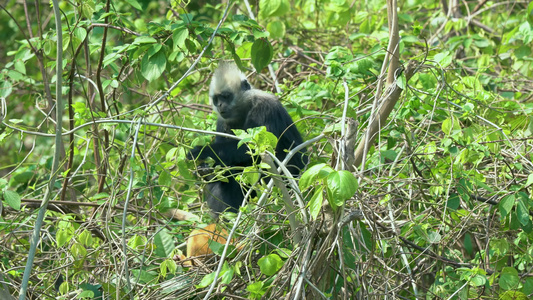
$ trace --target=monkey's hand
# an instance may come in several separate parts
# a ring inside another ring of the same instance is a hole
[[[213,173],[214,169],[213,167],[205,163],[203,163],[199,165],[195,173],[195,175],[203,178],[206,180],[211,180],[212,176],[213,178]]]
[[[205,177],[213,174],[213,169],[208,163],[204,162],[209,157],[208,152],[212,150],[208,147],[198,146],[194,148],[185,156],[189,160],[196,160],[198,165],[195,174],[197,176],[206,178]]]

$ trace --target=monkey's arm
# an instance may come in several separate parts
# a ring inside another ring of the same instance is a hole
[[[269,132],[273,133],[278,139],[278,143],[276,147],[276,155],[278,159],[282,160],[286,157],[286,152],[303,142],[301,135],[289,114],[277,99],[272,99],[268,100],[255,100],[256,104],[249,113],[245,124],[245,128],[261,126],[265,126]],[[288,167],[292,174],[298,174],[308,162],[307,156],[305,154],[305,148],[299,152],[295,154],[289,163]]]
[[[267,130],[275,135],[279,140],[282,135],[287,135],[286,130],[294,123],[285,109],[277,99],[272,95],[267,94],[270,98],[266,99],[256,98],[254,100],[254,105],[247,116],[244,125],[244,129],[252,128],[261,126],[265,126]],[[289,136],[287,138],[292,140],[298,137]]]
[[[223,141],[217,140],[213,143],[204,147],[205,146],[197,146],[188,153],[187,159],[192,160],[205,160],[210,157],[215,161],[215,165],[235,166],[252,165],[252,157],[247,152],[249,148],[245,145],[241,145],[241,147],[237,148],[238,142],[237,140],[226,140]]]

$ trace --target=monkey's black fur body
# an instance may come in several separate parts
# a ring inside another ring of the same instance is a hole
[[[233,134],[232,129],[246,129],[263,126],[278,138],[278,143],[276,149],[276,156],[281,161],[285,158],[287,151],[302,143],[302,138],[289,114],[274,95],[252,88],[244,76],[234,64],[222,64],[215,72],[210,88],[210,96],[214,110],[218,113],[217,128],[218,132]],[[200,146],[196,147],[189,153],[188,157],[203,160],[209,157],[213,158],[216,165],[222,165],[230,167],[236,166],[243,167],[252,165],[252,157],[246,153],[249,149],[244,145],[237,148],[238,140],[217,136],[211,145],[204,147]],[[204,198],[213,212],[217,215],[227,209],[235,212],[242,204],[244,197],[243,191],[232,175],[235,171],[227,171],[228,182],[217,181],[207,184],[204,194]],[[303,151],[299,151],[290,161],[287,167],[293,175],[297,175],[307,162],[307,158]]]

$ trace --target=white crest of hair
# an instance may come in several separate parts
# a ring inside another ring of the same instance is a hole
[[[240,71],[238,67],[234,63],[230,62],[222,62],[215,71],[210,85],[210,89],[209,96],[212,97],[216,94],[225,91],[230,91],[234,93],[238,93],[241,88],[241,82],[247,78],[244,73]]]

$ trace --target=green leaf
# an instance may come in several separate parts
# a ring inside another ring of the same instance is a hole
[[[169,229],[163,228],[155,235],[153,242],[156,247],[155,249],[155,253],[157,256],[165,258],[166,257],[170,257],[170,256],[172,252],[176,247],[174,240],[174,235],[167,230]]]
[[[485,284],[487,281],[487,277],[483,275],[477,274],[470,279],[470,281],[473,285],[477,287],[485,285]]]
[[[230,44],[229,48],[232,54],[232,57],[235,63],[239,69],[244,69],[244,65],[243,67],[242,62],[239,56],[236,52],[233,44]]]
[[[115,89],[119,87],[119,85],[120,85],[118,80],[114,79],[112,80],[111,80],[109,85],[113,88],[115,88]]]
[[[532,183],[533,185],[533,173],[532,173],[528,175],[528,178],[526,183],[524,187],[527,187],[531,185]]]
[[[246,289],[251,292],[258,292],[262,289],[263,285],[263,284],[260,280],[259,282],[255,282],[251,284],[248,285]]]
[[[9,206],[17,211],[20,210],[21,204],[21,198],[19,194],[13,191],[9,190],[5,190],[3,193],[3,195],[4,199]]]
[[[499,256],[506,255],[508,252],[510,248],[509,242],[505,239],[501,238],[503,239],[494,239],[490,241],[490,247],[491,251],[494,251],[495,255]]]
[[[266,31],[254,28],[253,31],[253,35],[255,38],[256,39],[264,38],[268,38],[270,34],[268,33],[270,32]]]
[[[324,187],[320,186],[315,191],[311,199],[308,204],[312,219],[316,220],[317,217],[320,212],[323,202],[323,191]]]
[[[155,273],[150,272],[143,269],[132,269],[131,272],[132,272],[132,276],[141,283],[148,283],[155,282],[153,281],[157,278]]]
[[[6,98],[11,94],[12,90],[12,86],[11,82],[7,80],[2,80],[4,81],[0,82],[0,97]]]
[[[405,89],[407,84],[406,83],[406,78],[404,73],[402,73],[398,79],[397,78],[396,85],[403,90]]]
[[[92,196],[88,198],[92,201],[97,201],[100,205],[104,203],[109,198],[109,194],[107,193],[99,193]]]
[[[83,291],[76,296],[77,299],[94,299],[95,295],[93,291],[86,290],[84,291]]]
[[[472,184],[467,178],[461,178],[457,186],[457,191],[459,195],[462,200],[468,203],[470,199],[470,195],[471,195],[473,189]]]
[[[267,131],[265,126],[261,126],[259,131],[253,131],[247,130],[252,133],[253,133],[253,139],[259,147],[259,149],[258,149],[260,153],[264,152],[266,150],[274,150],[278,142],[278,140],[276,136],[272,133],[268,131]]]
[[[463,242],[464,246],[465,249],[468,254],[471,255],[473,254],[473,243],[471,235],[467,232],[468,233],[465,233]]]
[[[87,36],[87,32],[85,28],[79,27],[77,27],[74,31],[73,33],[76,38],[78,41],[77,46],[79,42],[80,43],[83,42]]]
[[[172,37],[174,47],[174,51],[177,51],[178,47],[179,48],[183,49],[185,45],[185,41],[189,34],[187,28],[179,28],[174,31]]]
[[[7,185],[8,183],[6,179],[2,178],[0,178],[0,189],[4,189]],[[0,140],[1,142],[1,138]]]
[[[85,230],[77,237],[77,241],[81,243],[83,245],[87,247],[91,247],[93,244],[93,239],[91,233],[87,230]]]
[[[381,155],[384,160],[386,160],[395,161],[397,157],[398,153],[394,150],[392,150],[388,149],[390,150],[385,150],[381,152]]]
[[[358,187],[357,181],[354,175],[348,171],[344,170],[339,171],[335,171],[329,174],[326,180],[328,190],[333,199],[328,199],[329,202],[334,208],[343,205],[346,200],[353,197]]]
[[[136,9],[140,11],[142,11],[143,10],[140,4],[135,0],[126,0],[126,2]]]
[[[172,183],[172,178],[169,172],[170,171],[164,170],[160,173],[158,180],[159,185],[160,185],[164,187],[170,187]]]
[[[530,299],[527,295],[519,291],[507,291],[499,295],[498,300],[526,300]]]
[[[428,233],[427,238],[428,242],[433,244],[437,244],[441,241],[442,237],[439,233],[435,231],[432,231]]]
[[[141,72],[143,77],[149,81],[153,81],[159,79],[166,67],[166,58],[163,50],[160,50],[155,54],[149,57],[146,53],[142,59],[141,66]]]
[[[325,60],[327,65],[331,65],[334,63],[332,62],[346,63],[354,59],[354,57],[350,49],[347,49],[346,47],[336,46],[335,46],[330,49],[330,52],[326,55]]]
[[[78,295],[76,295],[76,299],[103,299],[102,292],[102,285],[100,284],[96,284],[82,283],[78,286],[84,291]],[[82,298],[82,294],[84,295]]]
[[[185,46],[189,52],[190,53],[196,53],[197,49],[197,47],[195,43],[191,40],[190,39],[186,39],[185,42]]]
[[[445,68],[446,67],[451,64],[451,63],[453,59],[453,54],[449,51],[446,51],[439,53],[434,56],[434,60],[438,63],[439,63],[439,67]]]
[[[167,272],[168,268],[167,270],[168,259],[166,260],[164,260],[159,266],[159,274],[160,272],[162,277],[166,277],[167,276]]]
[[[144,19],[135,19],[134,24],[136,30],[142,32],[148,31],[147,30],[146,23]]]
[[[248,167],[245,167],[241,176],[242,179],[246,184],[251,185],[252,185],[259,181],[261,175],[258,171],[256,167],[252,166]]]
[[[138,36],[140,37],[136,37],[133,43],[133,45],[148,44],[153,44],[157,43],[157,40],[155,38],[148,36]]]
[[[143,236],[138,235],[134,235],[133,237],[128,240],[128,246],[131,248],[139,250],[143,249],[144,247],[147,243],[147,238]]]
[[[282,259],[276,254],[271,254],[264,256],[258,260],[258,264],[260,268],[261,272],[267,276],[269,276],[273,275],[279,271],[283,265],[284,264]]]
[[[533,293],[533,277],[528,277],[527,279],[526,277],[524,284],[523,282],[523,287],[522,291],[526,294],[530,294]],[[533,3],[532,1],[531,3]]]
[[[201,282],[197,285],[194,286],[199,289],[204,288],[210,285],[213,281],[215,277],[216,273],[217,272],[213,272],[211,273],[206,275],[202,278]]]
[[[359,31],[360,33],[369,34],[371,33],[371,29],[372,29],[370,24],[370,20],[369,19],[365,19],[361,24],[359,28]]]
[[[525,226],[530,222],[529,215],[528,203],[521,198],[520,198],[517,204],[517,208],[516,210],[518,219],[521,225]]]
[[[499,282],[500,287],[505,290],[509,290],[516,289],[518,286],[520,282],[518,275],[518,271],[515,268],[511,267],[504,267],[500,275]]]
[[[14,64],[15,70],[21,73],[22,74],[26,74],[26,66],[24,62],[25,61],[20,60],[16,60]],[[22,76],[21,77],[22,79]]]
[[[274,39],[280,39],[284,37],[286,33],[286,29],[284,23],[280,21],[274,21],[267,24],[267,30],[270,34],[270,36]]]
[[[357,249],[362,253],[370,253],[374,247],[375,243],[374,242],[374,235],[367,229],[365,224],[361,221],[359,223],[359,227],[361,231],[362,235],[362,241],[357,242],[356,245]],[[360,243],[360,242],[364,243],[364,248]]]
[[[276,13],[276,11],[280,8],[281,4],[281,0],[260,0],[259,4],[260,10],[260,15],[264,18],[265,18],[272,15]]]
[[[519,32],[523,35],[523,40],[524,44],[529,44],[533,39],[533,29],[532,31],[531,26],[527,21],[522,23],[519,28]]]
[[[527,7],[527,16],[529,23],[533,24],[533,2],[530,2]]]
[[[252,63],[257,71],[259,72],[267,66],[271,62],[273,55],[273,49],[269,41],[265,38],[261,38],[255,40],[252,46],[251,53]]]
[[[68,230],[61,228],[57,230],[56,235],[56,241],[57,247],[61,247],[70,241],[71,237],[72,237]]]
[[[90,20],[95,10],[95,4],[93,0],[83,0],[85,1],[81,1],[81,4],[79,8],[83,17]]]
[[[228,262],[224,262],[224,264],[220,274],[220,284],[224,284],[226,285],[230,284],[230,283],[233,278],[234,273],[234,269],[230,267],[227,263]]]
[[[499,208],[501,216],[502,219],[509,215],[514,205],[515,201],[515,195],[513,194],[509,194],[511,195],[507,195],[500,200],[499,204]]]
[[[511,217],[509,219],[509,229],[511,230],[515,230],[519,229],[521,225],[520,224],[516,215],[516,211],[512,211],[511,213]]]
[[[444,133],[448,135],[452,135],[454,132],[455,131],[459,131],[460,129],[459,121],[457,118],[453,117],[445,119],[442,124],[442,129]]]
[[[162,45],[158,43],[154,43],[156,44],[150,45],[152,46],[148,48],[147,53],[149,58],[156,54],[161,50],[162,46]]]
[[[118,52],[114,52],[105,56],[103,61],[104,65],[104,67],[112,63],[121,57],[122,57],[122,54]]]
[[[526,224],[520,226],[520,227],[525,233],[530,234],[532,231],[533,233],[533,221],[532,223],[530,219],[528,219]]]
[[[465,76],[461,78],[461,80],[467,87],[471,89],[476,89],[474,90],[479,91],[483,90],[483,86],[478,77],[472,76]]]
[[[260,9],[259,14],[262,18],[267,18],[271,16],[280,16],[286,14],[290,9],[290,5],[288,0],[260,0],[259,5]]]
[[[278,248],[273,251],[276,251],[282,258],[286,259],[289,258],[292,253],[293,252],[289,249],[285,248]]]
[[[16,82],[17,81],[23,80],[25,78],[24,74],[18,71],[10,70],[8,70],[7,75],[11,80]],[[15,63],[15,68],[18,65],[22,64],[24,67],[25,69],[25,64],[21,61],[17,61],[21,63]],[[24,71],[25,73],[25,70]]]
[[[245,42],[235,51],[235,55],[233,55],[234,57],[238,56],[240,58],[250,58],[251,56],[252,49],[253,43],[251,42]]]
[[[413,228],[414,232],[420,237],[427,241],[428,239],[428,234],[425,228],[419,225],[415,225]]]
[[[264,283],[260,281],[249,284],[246,288],[246,290],[250,292],[250,296],[254,299],[259,299],[265,294],[266,290],[264,289],[263,288]]]
[[[70,252],[74,258],[79,259],[86,257],[87,253],[87,249],[81,244],[76,242],[71,246],[70,251]]]
[[[222,254],[225,247],[225,244],[217,242],[217,241],[210,239],[208,241],[208,246],[213,252],[214,253],[220,256]]]
[[[327,177],[330,173],[334,171],[330,166],[324,163],[320,163],[311,167],[306,171],[302,175],[299,182],[299,186],[302,191],[315,184],[315,182],[323,179]]]
[[[459,194],[452,193],[454,194],[450,194],[450,196],[447,201],[447,207],[453,210],[457,210],[459,208],[460,204],[460,199],[458,195]]]

